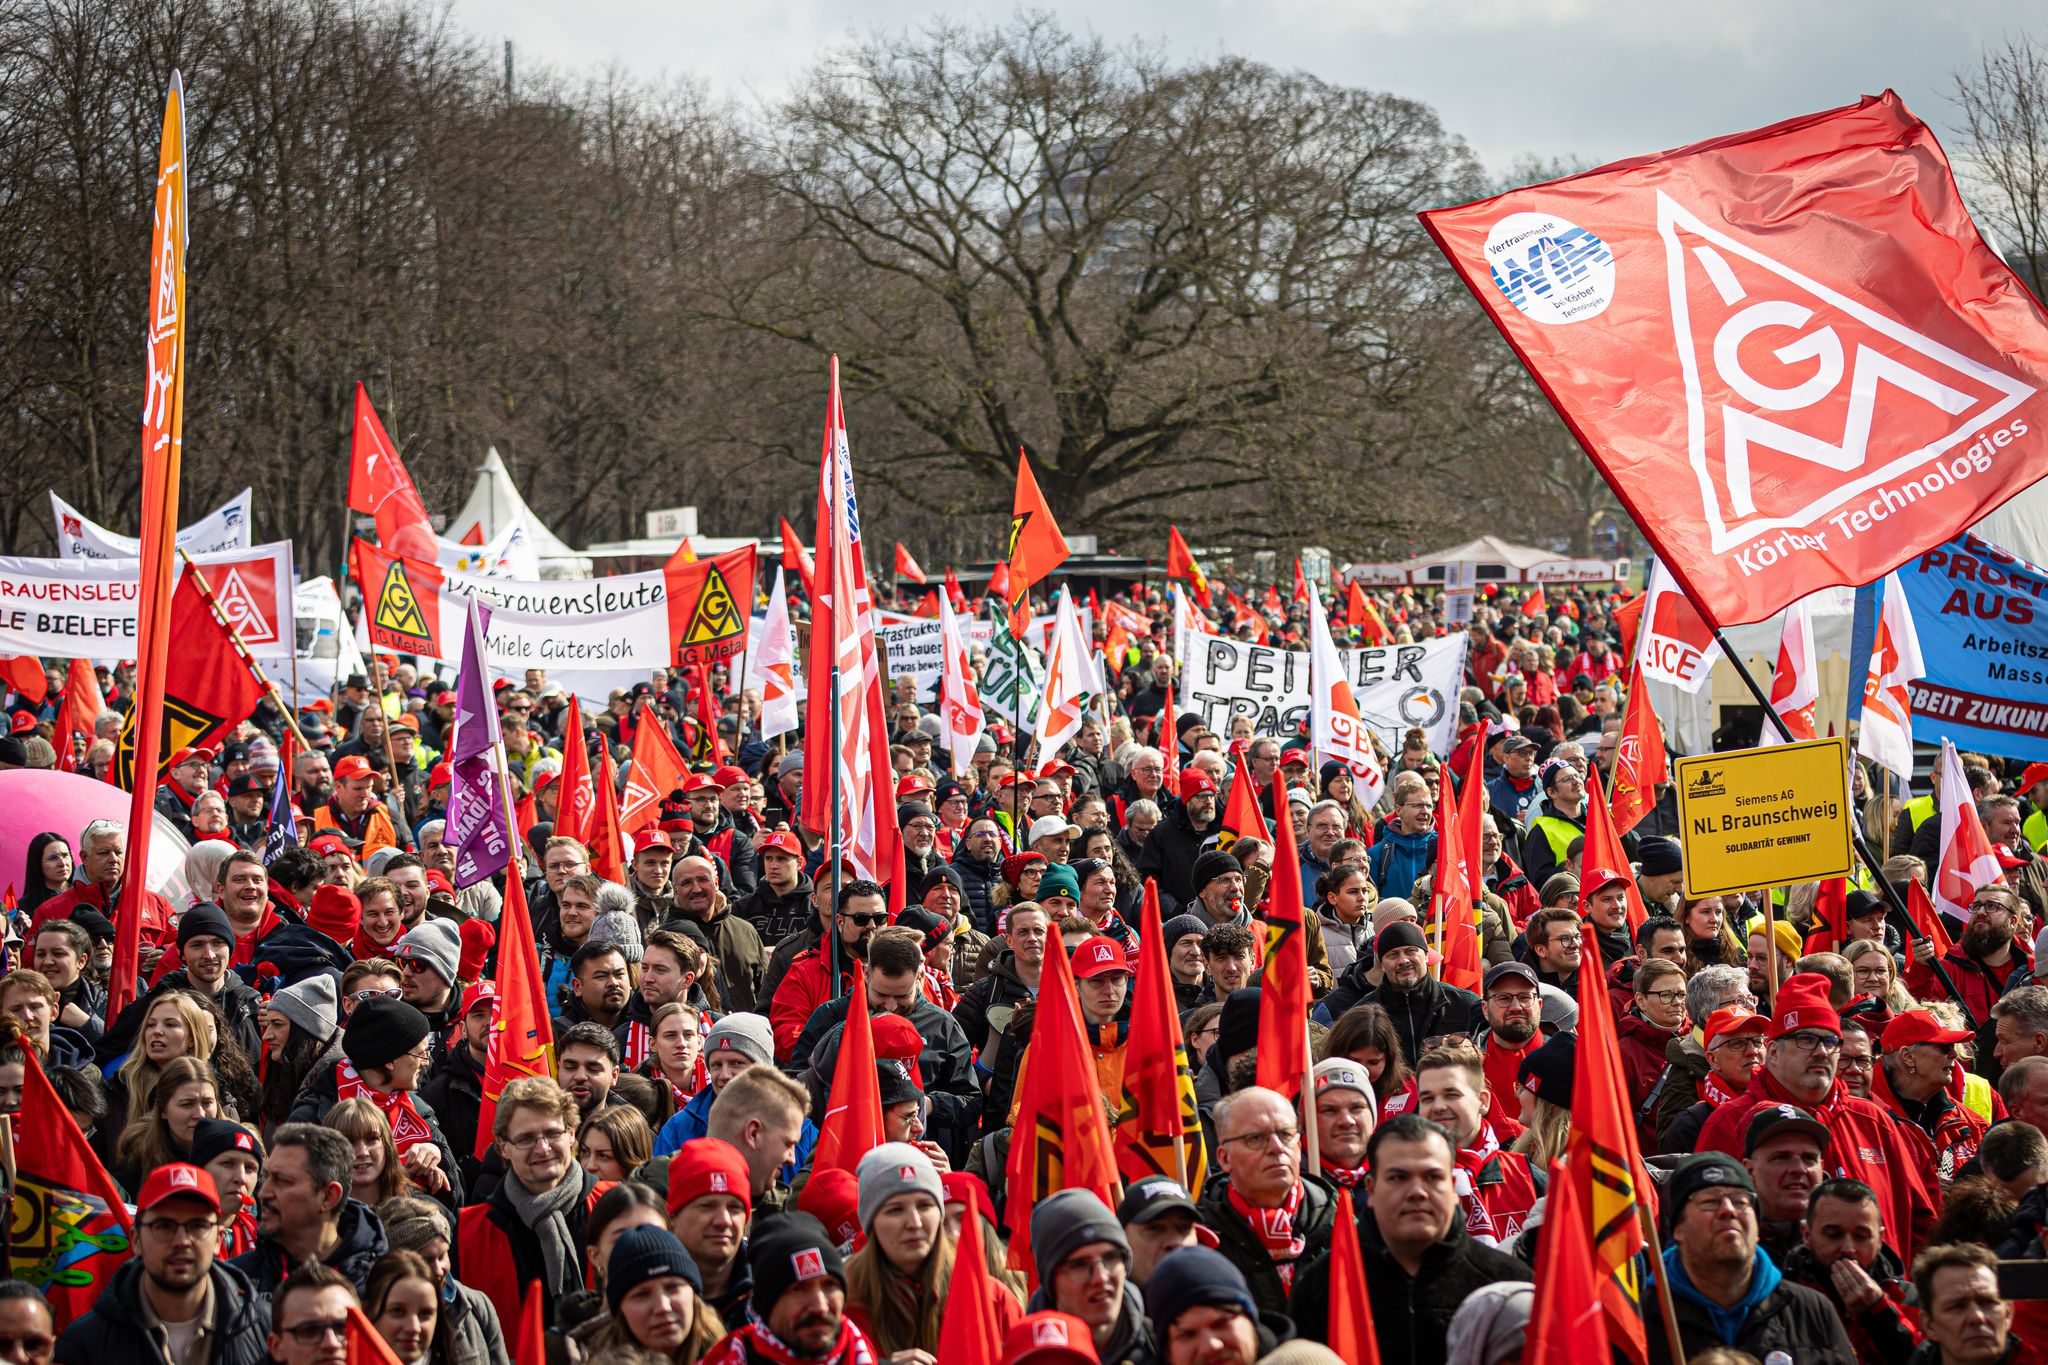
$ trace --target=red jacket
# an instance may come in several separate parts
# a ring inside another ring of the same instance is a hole
[[[794,1060],[794,1049],[812,1012],[834,997],[830,969],[820,949],[809,949],[794,959],[777,987],[770,1006],[769,1015],[773,1029],[777,1064],[786,1064]],[[842,990],[851,991],[850,958],[842,954]]]
[[[91,908],[115,920],[114,907],[109,906],[106,895],[96,884],[82,883],[45,901],[36,909],[27,936],[32,939],[43,923],[55,920],[68,919],[78,907]],[[176,943],[170,903],[158,893],[145,891],[140,902],[142,914],[140,941],[144,948],[166,948]]]
[[[1968,956],[1958,942],[1942,959],[1942,964],[1955,985],[1975,1026],[1982,1027],[1990,1021],[1992,1008],[2004,994],[2007,984],[2015,972],[2030,969],[2026,957],[2030,946],[2016,936],[2010,961],[2003,967],[1987,966]],[[1906,990],[1918,1000],[1936,1000],[1950,998],[1950,993],[1942,984],[1924,958],[1917,958],[1905,975]]]
[[[1485,1156],[1470,1150],[1458,1151],[1454,1176],[1466,1214],[1466,1231],[1489,1246],[1504,1247],[1512,1245],[1526,1226],[1530,1214],[1542,1193],[1524,1155],[1499,1149]]]
[[[1632,1011],[1616,1019],[1620,1055],[1630,1096],[1631,1112],[1640,1116],[1647,1098],[1668,1065],[1665,1048],[1675,1035]],[[1642,1150],[1654,1150],[1655,1136],[1652,1130]],[[1639,1138],[1647,1127],[1654,1130],[1654,1122],[1647,1125],[1638,1122]]]
[[[1521,1062],[1547,1041],[1539,1028],[1521,1049],[1510,1049],[1492,1033],[1488,1034],[1484,1049],[1484,1070],[1490,1092],[1503,1106],[1515,1095]]]
[[[1766,1067],[1756,1070],[1748,1090],[1736,1100],[1717,1109],[1707,1118],[1696,1145],[1696,1151],[1719,1151],[1741,1159],[1749,1116],[1760,1105],[1784,1103],[1811,1110],[1833,1136],[1826,1157],[1830,1175],[1856,1178],[1871,1186],[1877,1194],[1886,1240],[1907,1264],[1932,1231],[1939,1201],[1927,1151],[1915,1151],[1909,1135],[1880,1104],[1848,1094],[1838,1078],[1831,1094],[1818,1105],[1810,1105],[1778,1083]]]

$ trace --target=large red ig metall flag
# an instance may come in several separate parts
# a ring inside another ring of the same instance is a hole
[[[1823,585],[1863,585],[1971,524],[2048,472],[2048,419],[2039,392],[2048,380],[2048,326],[2041,309],[1981,236],[1965,210],[1945,156],[1929,130],[1890,92],[1858,104],[1421,215],[1424,223],[1698,606],[1720,625],[1759,621]]]

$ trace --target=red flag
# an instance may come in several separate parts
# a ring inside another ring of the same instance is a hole
[[[1010,576],[1007,564],[999,561],[991,569],[985,594],[999,601],[1008,601]]]
[[[813,595],[814,563],[812,555],[806,550],[797,534],[785,517],[780,522],[780,537],[782,545],[782,567],[787,571],[796,573],[802,583],[806,596]]]
[[[1519,610],[1524,617],[1538,619],[1546,617],[1548,609],[1543,589],[1539,584],[1533,592],[1523,597],[1520,603]]]
[[[1587,1257],[1613,1338],[1631,1361],[1648,1360],[1641,1283],[1633,1258],[1647,1243],[1638,1219],[1638,1201],[1654,1198],[1638,1148],[1629,1090],[1621,1068],[1616,1027],[1606,990],[1592,989],[1581,1004],[1568,1153],[1573,1194],[1589,1220],[1592,1256]],[[1584,935],[1582,980],[1603,983],[1607,972],[1593,934]],[[1589,793],[1589,809],[1599,808],[1598,793]]]
[[[855,972],[855,979],[824,1114],[819,1126],[812,1164],[813,1172],[832,1169],[854,1171],[862,1156],[885,1140],[876,1056],[871,1028],[865,972]]]
[[[1235,769],[1222,820],[1219,826],[1217,848],[1226,852],[1239,838],[1252,837],[1265,841],[1271,838],[1258,805],[1256,785],[1249,772],[1243,753],[1239,752],[1234,759]]]
[[[1523,1358],[1525,1365],[1575,1365],[1588,1361],[1607,1361],[1612,1356],[1606,1314],[1602,1312],[1589,1210],[1581,1203],[1569,1160],[1553,1161],[1548,1187],[1552,1194],[1544,1219],[1545,1230],[1538,1247],[1534,1308],[1525,1332]]]
[[[557,782],[557,803],[554,834],[574,839],[588,849],[591,843],[596,812],[596,798],[591,780],[587,740],[584,734],[577,695],[571,693],[566,711],[562,742],[563,761]]]
[[[641,717],[635,727],[630,766],[619,818],[621,831],[629,836],[658,821],[660,803],[681,785],[688,773],[687,767],[669,735],[666,724],[650,711]]]
[[[1625,681],[1627,699],[1612,775],[1610,812],[1616,836],[1626,835],[1657,803],[1656,787],[1670,779],[1664,736],[1638,663],[1632,660]]]
[[[385,1341],[375,1326],[356,1303],[352,1302],[346,1308],[347,1317],[345,1333],[346,1345],[346,1365],[404,1365]]]
[[[1694,602],[1719,625],[1759,621],[1823,586],[1870,584],[1931,545],[1956,535],[2048,473],[2041,411],[2027,406],[2048,383],[2048,328],[2032,295],[1978,233],[1933,133],[1890,92],[1848,106],[1614,165],[1421,217]]]
[[[133,997],[140,964],[141,897],[145,894],[159,764],[174,610],[172,583],[181,471],[186,312],[185,294],[188,229],[182,80],[173,72],[160,137],[150,256],[150,287],[146,332],[147,375],[141,437],[141,517],[137,633],[137,692],[130,714],[138,748],[127,828],[130,832],[120,902],[114,913],[117,932],[107,1006],[118,1013]]]
[[[0,679],[25,701],[38,705],[46,700],[48,693],[47,676],[40,658],[28,655],[18,656],[0,656]]]
[[[938,590],[934,589],[927,591],[923,599],[913,614],[923,619],[938,619],[940,615]]]
[[[1621,653],[1623,657],[1633,659],[1637,656],[1636,638],[1647,597],[1647,590],[1630,598],[1613,611],[1613,620],[1621,635]]]
[[[990,1275],[980,1214],[970,1202],[962,1222],[944,1311],[941,1315],[936,1358],[951,1365],[999,1365],[1002,1337],[1018,1315],[1014,1297]]]
[[[1059,567],[1069,556],[1069,548],[1038,485],[1028,456],[1020,447],[1018,470],[1009,537],[1007,560],[1010,570],[1010,589],[1013,602]]]
[[[1276,772],[1273,779],[1273,801],[1275,812],[1275,844],[1266,914],[1257,1053],[1256,1085],[1277,1091],[1295,1105],[1302,1093],[1308,1066],[1306,1019],[1313,1004],[1306,951],[1304,894],[1292,820],[1280,817],[1288,809],[1284,779]]]
[[[1278,614],[1282,613],[1283,607],[1278,588],[1276,584],[1269,584],[1264,594],[1263,607],[1267,613]]]
[[[1102,1088],[1087,1039],[1070,963],[1064,951],[1046,953],[1032,1036],[1021,1061],[1013,1135],[1007,1162],[1007,1223],[1013,1229],[1009,1247],[1009,1266],[1023,1270],[1034,1287],[1038,1283],[1030,1236],[1031,1212],[1038,1200],[1063,1189],[1088,1189],[1113,1210],[1119,1198],[1117,1165],[1104,1110]]]
[[[1980,819],[1959,754],[1953,743],[1944,737],[1940,771],[1940,804],[1939,855],[1936,865],[1929,868],[1932,902],[1941,915],[1958,925],[1967,925],[1973,914],[1972,905],[1977,890],[2004,876]]]
[[[1171,1176],[1189,1191],[1201,1189],[1206,1176],[1206,1160],[1189,1056],[1181,1024],[1163,935],[1156,883],[1148,877],[1142,902],[1138,961],[1132,986],[1129,1033],[1125,1053],[1122,1092],[1113,1133],[1118,1169],[1126,1183],[1161,1174]]]
[[[688,552],[688,540],[664,566],[667,612],[675,662],[681,665],[704,665],[738,658],[745,651],[754,593],[756,556],[752,543],[706,559],[683,558]]]
[[[155,764],[148,782],[137,781],[135,724],[140,707],[131,709],[120,743],[115,772],[119,781],[132,790],[148,787],[153,805],[155,787],[167,774],[169,758],[180,748],[212,746],[255,710],[264,694],[228,632],[202,597],[195,574],[182,577],[173,596],[170,626],[178,646],[157,676],[158,686],[142,688],[158,697],[161,705]]]
[[[106,706],[90,661],[83,659],[71,659],[69,663],[63,697],[56,723],[55,743],[59,771],[77,772],[83,749],[89,748],[94,739],[97,716]]]
[[[433,563],[438,559],[438,541],[418,490],[378,417],[362,383],[357,382],[352,430],[350,475],[346,503],[350,510],[374,517],[378,545],[387,552]]]
[[[530,790],[515,800],[514,815],[517,822],[517,832],[522,837],[538,823],[537,800],[534,794]]]
[[[134,1232],[120,1193],[47,1078],[32,1048],[23,1047],[24,1077],[21,1107],[14,1117],[14,1157],[16,1168],[12,1233],[8,1241],[13,1273],[36,1285],[50,1303],[59,1331],[93,1308],[117,1269],[130,1258]]]
[[[723,764],[729,761],[730,755],[719,734],[718,723],[722,713],[722,706],[711,683],[709,669],[705,667],[695,671],[693,687],[700,746],[706,760],[715,764]]]
[[[925,572],[900,541],[895,544],[895,573],[919,585],[924,585],[927,581]]]
[[[1331,1244],[1327,1303],[1329,1307],[1328,1346],[1346,1365],[1379,1365],[1380,1355],[1376,1337],[1351,1191],[1340,1187]]]
[[[1170,524],[1166,574],[1168,579],[1183,579],[1189,582],[1195,599],[1204,607],[1212,605],[1209,583],[1186,541],[1176,526]]]
[[[1294,581],[1292,602],[1299,604],[1304,604],[1310,599],[1310,590],[1303,571],[1299,556],[1294,559]]]
[[[595,778],[595,805],[591,828],[591,868],[596,875],[608,881],[624,884],[628,867],[622,835],[616,766],[608,742],[600,745],[599,765]]]
[[[1816,928],[1805,944],[1805,952],[1838,951],[1845,941],[1842,936],[1847,920],[1847,880],[1844,876],[1822,879],[1817,888],[1813,916]]]
[[[1925,887],[1918,879],[1909,879],[1906,889],[1907,913],[1919,937],[1932,941],[1936,959],[1945,958],[1954,946],[1940,915],[1936,913]],[[1915,940],[1909,938],[1904,945],[1906,964],[1910,967],[1917,964],[1917,954],[1913,945]]]
[[[1478,994],[1484,969],[1480,948],[1475,900],[1471,892],[1471,876],[1461,818],[1451,782],[1446,779],[1439,783],[1437,854],[1431,888],[1429,930],[1442,954],[1441,980],[1449,985]],[[1474,745],[1475,754],[1484,752]]]
[[[1162,756],[1164,773],[1163,784],[1166,791],[1177,799],[1181,794],[1181,773],[1178,752],[1177,714],[1173,698],[1172,683],[1170,677],[1165,686],[1162,708],[1159,715],[1156,743]]]
[[[481,1089],[482,1095],[474,1154],[481,1160],[493,1145],[492,1129],[498,1098],[510,1081],[527,1076],[554,1076],[554,1041],[552,1023],[520,866],[515,860],[505,884],[503,909],[498,926],[496,981],[500,992],[494,1008]]]
[[[954,568],[949,564],[944,572],[944,589],[953,608],[956,612],[965,610],[968,600],[959,582]]]
[[[1485,870],[1482,860],[1482,824],[1487,818],[1488,800],[1485,790],[1485,738],[1482,724],[1469,748],[1466,764],[1458,790],[1457,808],[1463,860],[1468,874],[1467,882],[1473,906],[1480,906],[1486,893]]]
[[[1620,842],[1619,833],[1602,793],[1597,766],[1587,771],[1586,824],[1581,866],[1587,870],[1606,869],[1619,873],[1625,885],[1628,929],[1631,935],[1649,916],[1631,871],[1631,864]],[[1597,887],[1593,877],[1583,877],[1577,910],[1584,919],[1591,896]]]

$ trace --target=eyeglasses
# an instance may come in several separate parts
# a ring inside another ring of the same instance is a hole
[[[1646,992],[1645,998],[1666,1005],[1684,1002],[1685,993],[1682,989],[1677,991]]]
[[[138,1225],[159,1241],[174,1243],[181,1238],[202,1241],[218,1232],[218,1220],[211,1218],[203,1218],[189,1221],[180,1221],[168,1219],[154,1219],[142,1222]]]
[[[1505,1008],[1510,1007],[1533,1007],[1541,1001],[1541,995],[1536,993],[1497,993],[1488,997],[1489,1003]]]
[[[569,1138],[570,1134],[565,1129],[555,1128],[506,1139],[509,1146],[523,1153],[531,1150],[538,1145],[557,1147],[561,1145]]]
[[[1842,1040],[1839,1036],[1807,1031],[1800,1031],[1785,1036],[1781,1041],[1789,1043],[1798,1051],[1809,1052],[1819,1051],[1828,1054],[1838,1054],[1842,1046]]]
[[[353,1003],[360,1004],[372,998],[381,997],[396,999],[401,998],[401,989],[395,988],[372,988],[359,990],[351,994],[350,998]]]
[[[1300,1136],[1299,1129],[1283,1128],[1256,1132],[1220,1139],[1218,1143],[1245,1144],[1256,1150],[1262,1150],[1276,1141],[1284,1149],[1296,1144]]]
[[[1697,1209],[1717,1211],[1728,1206],[1737,1210],[1749,1210],[1755,1202],[1748,1193],[1738,1189],[1703,1190],[1692,1197],[1690,1206]]]
[[[861,914],[842,913],[841,917],[857,927],[878,927],[884,925],[888,922],[888,915],[884,912]]]
[[[303,1348],[321,1345],[331,1334],[337,1341],[347,1342],[347,1318],[339,1318],[302,1323],[283,1328],[282,1332]]]
[[[1106,1278],[1111,1278],[1128,1264],[1126,1257],[1117,1251],[1086,1258],[1074,1257],[1060,1263],[1056,1272],[1062,1277],[1084,1283],[1094,1280],[1099,1274]]]
[[[1577,946],[1583,942],[1583,935],[1575,931],[1569,931],[1552,936],[1549,941],[1552,946]]]

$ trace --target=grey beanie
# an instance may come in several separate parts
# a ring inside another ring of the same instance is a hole
[[[393,956],[401,960],[410,959],[425,965],[452,987],[458,979],[461,950],[460,930],[451,921],[431,917],[423,921],[405,934],[394,946]]]
[[[718,1020],[709,1031],[704,1042],[703,1054],[707,1061],[716,1052],[722,1049],[735,1050],[756,1063],[773,1064],[774,1040],[772,1025],[766,1017],[749,1013],[732,1013]]]
[[[1040,1283],[1049,1283],[1058,1266],[1079,1247],[1097,1242],[1111,1243],[1128,1258],[1132,1252],[1123,1228],[1114,1215],[1091,1190],[1064,1189],[1037,1203],[1032,1210],[1030,1221],[1031,1250],[1035,1258]]]
[[[885,1142],[869,1150],[858,1163],[855,1174],[858,1186],[858,1216],[863,1232],[870,1230],[875,1217],[886,1202],[896,1195],[911,1192],[926,1192],[942,1208],[946,1200],[943,1184],[929,1157],[919,1148],[903,1142]]]
[[[453,1242],[447,1218],[436,1208],[389,1210],[390,1200],[378,1207],[384,1220],[385,1235],[390,1250],[420,1252],[437,1238]]]
[[[272,996],[269,1007],[282,1015],[310,1037],[322,1042],[332,1038],[339,1025],[339,1010],[336,978],[322,972],[278,991]]]
[[[629,964],[642,962],[644,945],[637,919],[629,912],[608,911],[595,916],[586,941],[593,943],[611,943],[617,947]]]
[[[1180,914],[1166,920],[1162,927],[1162,940],[1169,951],[1184,937],[1190,935],[1204,935],[1210,926],[1206,920],[1193,914]]]
[[[1466,1296],[1449,1325],[1446,1344],[1450,1365],[1498,1365],[1507,1360],[1520,1359],[1524,1346],[1525,1332],[1533,1314],[1534,1288],[1531,1283],[1511,1281],[1482,1285]]]

